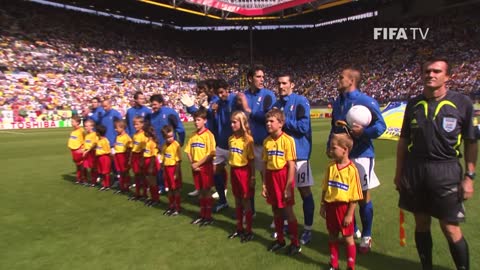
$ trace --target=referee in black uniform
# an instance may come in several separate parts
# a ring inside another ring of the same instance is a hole
[[[475,167],[477,156],[477,146],[473,124],[473,106],[471,100],[466,96],[454,91],[450,91],[445,87],[450,75],[450,66],[446,59],[440,58],[433,58],[422,64],[422,76],[424,87],[423,93],[409,101],[406,108],[402,130],[397,151],[397,166],[394,182],[400,194],[399,207],[413,213],[415,218],[415,240],[419,256],[424,270],[432,269],[432,256],[431,217],[438,218],[443,233],[448,241],[451,255],[458,269],[469,269],[469,255],[468,246],[459,225],[465,218],[465,210],[462,201],[473,197],[473,182],[475,178]],[[463,139],[464,146],[465,174],[460,164],[461,153],[459,148]]]

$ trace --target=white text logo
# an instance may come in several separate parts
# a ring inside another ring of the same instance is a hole
[[[424,29],[420,28],[374,28],[374,32],[373,34],[374,40],[382,39],[383,40],[414,40],[419,39],[426,40],[429,30],[429,28]]]

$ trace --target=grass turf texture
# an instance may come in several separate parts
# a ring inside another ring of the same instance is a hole
[[[184,212],[176,217],[161,216],[168,203],[166,197],[162,196],[160,208],[146,208],[143,203],[127,201],[127,197],[73,184],[74,168],[66,143],[70,129],[56,129],[8,131],[0,131],[0,162],[2,170],[2,195],[0,199],[0,264],[2,269],[203,269],[214,267],[236,269],[326,269],[329,259],[325,221],[318,215],[321,180],[327,160],[324,154],[326,138],[330,123],[326,120],[315,120],[312,124],[314,132],[314,143],[311,163],[316,183],[314,189],[316,211],[314,226],[313,242],[302,248],[302,253],[294,257],[270,253],[265,250],[271,241],[269,226],[272,220],[271,210],[260,195],[260,183],[257,182],[256,202],[257,214],[254,220],[254,241],[242,245],[238,239],[230,240],[226,236],[234,230],[233,208],[214,215],[215,223],[205,229],[188,223],[199,213],[197,199],[188,197],[186,193],[193,190],[192,180],[186,159],[183,164],[184,186],[182,194]],[[357,254],[357,269],[421,269],[415,249],[413,219],[410,214],[406,214],[407,247],[399,247],[397,195],[392,182],[395,166],[396,143],[391,141],[376,141],[376,172],[383,184],[372,193],[375,212],[372,252],[367,255]],[[480,269],[480,263],[475,254],[480,254],[479,206],[480,198],[477,190],[475,197],[466,203],[468,221],[462,227],[470,246],[471,269]],[[438,227],[438,222],[434,219],[432,229],[434,244],[434,269],[454,269],[447,244]],[[304,224],[301,199],[297,191],[295,210],[300,224]],[[345,252],[341,247],[340,264],[342,269],[346,269]],[[234,201],[230,191],[228,197],[231,207]],[[192,125],[187,124],[187,132],[191,133]]]

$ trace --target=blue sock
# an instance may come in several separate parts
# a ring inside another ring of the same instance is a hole
[[[227,203],[227,201],[225,195],[225,191],[224,174],[222,173],[218,174],[214,174],[214,181],[216,190],[219,196],[219,204],[223,204]]]
[[[369,202],[362,206],[360,206],[360,215],[362,223],[362,237],[371,236],[372,227],[373,219],[373,205],[372,201],[369,201]]]
[[[161,189],[162,193],[165,191],[164,179],[163,178],[163,170],[159,170],[156,176],[157,185],[158,185],[160,191]]]
[[[314,214],[314,208],[315,208],[313,196],[312,194],[311,194],[306,197],[303,198],[303,203],[304,221],[304,225],[310,227],[310,231],[313,224]]]

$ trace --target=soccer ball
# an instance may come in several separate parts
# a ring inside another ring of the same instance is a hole
[[[369,109],[366,107],[362,105],[356,105],[351,107],[347,113],[346,118],[347,123],[351,126],[354,124],[360,125],[361,126],[366,127],[370,124],[372,119],[372,115]]]

